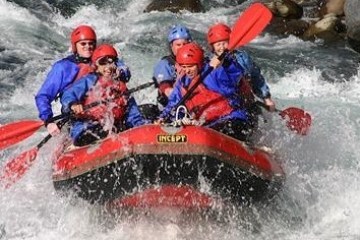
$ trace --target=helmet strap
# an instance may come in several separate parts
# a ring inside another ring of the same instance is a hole
[[[75,53],[75,58],[77,63],[86,63],[86,64],[91,62],[91,58],[86,58],[82,57],[77,53]]]

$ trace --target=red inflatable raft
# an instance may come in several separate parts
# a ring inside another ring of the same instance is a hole
[[[271,196],[279,190],[284,180],[284,173],[280,165],[267,153],[257,149],[250,149],[240,141],[208,128],[195,126],[177,127],[167,127],[155,125],[146,125],[134,128],[109,137],[92,145],[73,149],[63,152],[55,163],[53,177],[54,185],[57,190],[72,190],[80,197],[90,201],[102,204],[113,204],[117,206],[134,207],[146,207],[159,206],[189,208],[204,208],[210,207],[218,200],[244,204]]]

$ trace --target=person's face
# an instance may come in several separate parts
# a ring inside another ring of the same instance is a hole
[[[224,40],[226,41],[220,41],[213,44],[214,53],[218,56],[219,56],[227,49],[229,44],[228,40]]]
[[[198,65],[181,65],[182,68],[186,75],[191,79],[192,79],[198,75],[199,74],[199,70]]]
[[[96,63],[97,70],[95,71],[97,72],[101,75],[106,78],[111,78],[115,72],[116,70],[116,59],[114,58],[108,57],[104,57],[97,60]]]
[[[76,43],[76,50],[80,57],[86,58],[90,58],[92,55],[94,51],[95,47],[95,42],[90,40],[82,40]]]
[[[176,55],[178,50],[183,46],[188,43],[189,43],[189,41],[185,39],[178,39],[174,40],[171,44],[171,50],[173,53],[175,57]]]

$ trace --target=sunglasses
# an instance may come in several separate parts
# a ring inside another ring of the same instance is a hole
[[[117,58],[111,57],[102,57],[104,58],[100,58],[97,62],[98,65],[102,66],[115,63],[117,60]]]
[[[87,42],[79,42],[79,44],[83,47],[87,46],[91,46],[94,47],[95,46],[95,42],[94,41],[91,41]]]

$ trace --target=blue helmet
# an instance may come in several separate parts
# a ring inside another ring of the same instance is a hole
[[[189,41],[191,41],[192,40],[189,29],[182,25],[174,25],[169,32],[168,39],[169,44],[175,40],[180,39],[186,39]]]

